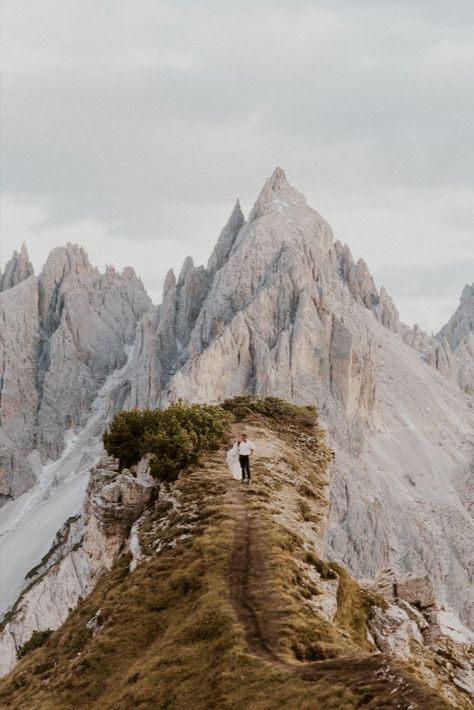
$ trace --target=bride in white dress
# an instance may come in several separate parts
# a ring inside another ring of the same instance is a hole
[[[233,478],[240,481],[242,478],[241,466],[239,461],[238,442],[236,441],[231,449],[227,453],[226,458],[228,467],[231,472]]]

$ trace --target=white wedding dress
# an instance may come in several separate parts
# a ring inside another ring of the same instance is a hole
[[[236,443],[227,453],[226,458],[228,467],[231,473],[233,478],[240,481],[242,478],[242,474],[239,459],[238,447]]]

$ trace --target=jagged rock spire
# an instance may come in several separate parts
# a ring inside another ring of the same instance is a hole
[[[15,286],[26,279],[34,273],[33,267],[29,259],[27,248],[25,243],[23,243],[19,252],[15,250],[10,261],[6,264],[5,271],[0,277],[0,292],[11,288]]]
[[[179,289],[184,283],[187,275],[194,267],[194,262],[191,256],[187,256],[184,261],[180,272],[177,284]]]
[[[237,199],[231,214],[219,237],[208,263],[207,269],[212,272],[218,271],[224,264],[227,260],[240,230],[245,222],[245,218],[241,208],[239,199]]]
[[[448,341],[453,349],[457,348],[461,342],[465,341],[474,330],[474,283],[471,285],[467,283],[462,292],[459,305],[452,317],[440,331],[437,337],[440,338],[446,337]]]
[[[298,203],[306,206],[306,200],[303,195],[298,192],[288,183],[285,173],[280,167],[277,167],[272,174],[266,181],[254,206],[249,216],[249,224],[266,213],[275,209],[281,207],[282,202],[289,203]]]

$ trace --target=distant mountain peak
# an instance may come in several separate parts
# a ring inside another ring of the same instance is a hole
[[[55,248],[51,251],[43,268],[41,276],[44,277],[47,275],[56,281],[60,281],[71,273],[80,274],[94,270],[89,261],[87,253],[83,247],[68,242],[65,246],[60,246]]]
[[[469,303],[474,302],[474,283],[470,284],[466,284],[462,292],[461,297],[461,303]]]
[[[210,258],[209,258],[207,267],[211,272],[215,272],[221,268],[228,258],[237,236],[245,222],[245,218],[238,197],[228,220],[221,232]]]
[[[19,252],[15,250],[10,260],[6,265],[4,274],[0,274],[0,292],[5,291],[17,285],[26,279],[34,273],[33,267],[29,259],[28,250],[24,241]]]

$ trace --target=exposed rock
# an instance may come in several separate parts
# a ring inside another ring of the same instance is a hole
[[[91,631],[94,635],[99,632],[102,626],[103,622],[102,612],[99,608],[94,616],[86,623],[86,628]]]
[[[432,582],[427,575],[423,577],[416,577],[412,576],[398,579],[396,583],[396,595],[410,604],[423,609],[432,606],[436,601],[435,593]]]
[[[387,610],[383,610],[377,607],[374,608],[369,630],[374,638],[377,646],[382,652],[391,654],[408,661],[413,652],[413,643],[424,645],[423,637],[416,622],[410,618],[406,611],[398,606],[390,605]]]
[[[57,629],[65,620],[70,610],[76,606],[80,598],[91,592],[102,572],[111,568],[119,553],[126,547],[132,525],[139,519],[147,504],[156,493],[156,483],[149,474],[148,461],[144,459],[130,471],[119,472],[116,460],[109,457],[103,457],[97,466],[92,469],[86,495],[83,517],[70,521],[58,535],[50,551],[38,566],[28,574],[30,584],[5,619],[0,629],[0,676],[6,674],[16,662],[18,648],[30,638],[34,630]],[[87,627],[96,634],[100,627],[100,609]]]
[[[411,347],[421,353],[427,351],[431,345],[433,339],[418,326],[416,323],[412,328],[406,327],[403,334],[403,340]]]
[[[474,285],[467,284],[464,289],[461,296],[460,305],[452,317],[439,333],[437,337],[441,342],[447,342],[454,354],[454,361],[452,368],[462,389],[470,394],[474,394]]]
[[[0,295],[0,408],[2,445],[0,456],[0,502],[15,498],[31,486],[35,479],[35,470],[28,456],[34,449],[38,450],[43,462],[58,458],[63,449],[66,431],[85,426],[93,402],[108,376],[125,364],[128,352],[134,341],[137,321],[151,305],[141,282],[130,268],[119,274],[109,267],[103,276],[91,266],[84,250],[70,244],[53,250],[38,278],[26,275],[30,272],[25,248],[13,259],[2,278],[2,284],[8,283],[8,289]]]
[[[471,285],[467,284],[464,288],[461,297],[459,307],[449,321],[439,332],[439,337],[446,337],[454,351],[464,342],[467,335],[471,334],[474,330],[474,283]]]
[[[156,482],[149,474],[148,462],[144,459],[132,472],[125,469],[119,473],[117,461],[106,456],[92,470],[86,494],[86,501],[84,509],[85,531],[83,549],[89,560],[91,580],[93,580],[106,569],[110,569],[113,563],[128,537],[133,524],[140,516],[156,491]]]
[[[411,620],[415,622],[417,626],[420,631],[426,631],[429,627],[429,623],[425,617],[416,607],[411,605],[407,602],[402,599],[397,599],[397,606],[401,608],[408,616]]]
[[[454,610],[439,606],[428,612],[429,626],[429,637],[432,641],[440,636],[446,636],[459,643],[469,643],[474,644],[474,633],[465,627],[461,622],[458,615]]]
[[[323,617],[332,622],[337,612],[337,592],[339,585],[337,579],[323,580],[319,574],[316,578],[318,586],[319,594],[311,599],[311,606],[320,613]]]
[[[377,315],[381,323],[387,328],[395,332],[399,332],[400,328],[400,324],[398,311],[391,297],[383,286],[381,287],[380,292],[378,307],[376,310]]]
[[[397,598],[396,595],[396,577],[394,571],[390,568],[379,571],[374,580],[361,580],[361,584],[381,596],[386,600],[393,603]]]
[[[433,636],[435,625],[431,625],[429,613],[422,614],[416,608],[401,600],[384,610],[376,606],[372,608],[372,612],[369,629],[374,642],[381,651],[415,664],[420,675],[431,686],[439,689],[449,704],[454,707],[463,708],[471,707],[470,699],[474,693],[474,678],[473,657],[474,647],[466,636],[460,635],[455,640],[451,635]],[[456,692],[456,688],[463,692]]]
[[[0,272],[0,292],[14,287],[34,274],[34,270],[29,258],[27,249],[25,244],[23,243],[20,252],[14,251],[12,258],[6,265],[3,275]]]
[[[31,276],[14,287],[0,294],[0,439],[0,504],[23,493],[34,482],[34,469],[26,457],[33,447],[36,428],[35,417],[39,401],[36,385],[36,365],[37,355],[40,345],[40,333],[37,315],[38,311],[37,277]]]
[[[228,222],[223,229],[218,239],[217,243],[207,264],[207,268],[210,273],[214,273],[220,269],[226,262],[228,258],[238,234],[245,221],[239,200],[237,200]]]
[[[403,334],[405,342],[421,353],[426,362],[439,371],[446,377],[452,378],[458,383],[462,390],[472,396],[474,392],[474,284],[466,285],[462,293],[459,307],[448,322],[435,337],[431,337],[421,331],[416,325],[411,329],[405,327]]]

